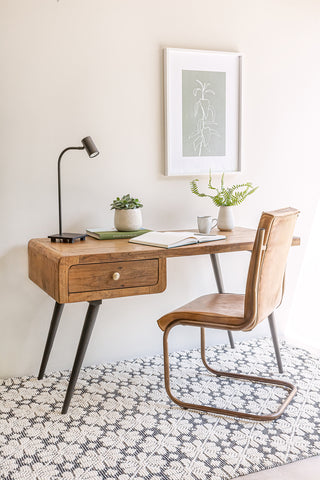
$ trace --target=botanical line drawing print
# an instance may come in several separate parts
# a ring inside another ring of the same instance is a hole
[[[226,152],[226,77],[225,72],[219,72],[192,70],[182,70],[182,151],[184,157],[190,157],[199,158],[211,156],[223,156]]]
[[[209,89],[210,83],[202,82],[198,79],[195,79],[199,86],[198,86],[193,89],[193,96],[197,98],[197,100],[194,104],[194,117],[196,121],[196,129],[189,137],[193,142],[194,151],[196,156],[201,156],[203,148],[208,147],[211,136],[221,136],[213,126],[218,126],[216,119],[216,113],[213,101],[213,96],[215,96],[215,92],[211,89]]]

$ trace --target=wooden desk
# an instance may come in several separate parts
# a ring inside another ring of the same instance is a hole
[[[252,250],[255,236],[255,230],[237,227],[231,232],[225,232],[226,240],[191,245],[169,249],[147,246],[129,243],[127,239],[108,240],[102,241],[87,237],[85,241],[72,244],[66,243],[53,243],[48,239],[31,239],[28,246],[29,264],[29,278],[56,301],[38,378],[43,378],[62,312],[65,303],[88,301],[89,305],[82,332],[62,411],[67,412],[102,299],[125,296],[158,293],[166,289],[166,258],[210,254],[219,292],[223,294],[223,286],[218,257],[218,253]],[[299,238],[293,238],[293,245],[299,245]],[[233,343],[230,331],[229,337],[232,347]]]

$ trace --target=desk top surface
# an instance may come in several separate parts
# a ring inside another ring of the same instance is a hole
[[[127,239],[105,240],[98,240],[88,236],[86,240],[73,243],[53,243],[48,238],[32,239],[29,243],[29,278],[59,303],[71,303],[81,301],[91,301],[123,296],[157,293],[163,292],[166,287],[166,258],[253,250],[255,230],[241,227],[237,227],[231,232],[225,232],[226,239],[222,240],[190,245],[168,249],[131,243]],[[112,275],[117,271],[121,278],[118,282]],[[299,245],[299,238],[294,238],[292,244]]]
[[[78,241],[72,244],[68,243],[53,243],[47,238],[33,239],[28,243],[44,254],[66,260],[70,257],[77,257],[80,263],[85,263],[100,262],[104,260],[126,260],[136,258],[138,259],[175,257],[227,252],[244,251],[252,250],[256,231],[245,227],[236,227],[232,232],[220,232],[216,229],[211,233],[224,234],[226,239],[217,241],[195,244],[179,247],[169,249],[151,246],[129,243],[127,239],[103,240],[98,240],[88,236],[84,241]],[[299,245],[301,240],[297,237],[293,237],[292,245]]]

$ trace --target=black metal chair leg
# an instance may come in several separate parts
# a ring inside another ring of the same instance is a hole
[[[102,301],[100,300],[96,301],[90,301],[89,304],[81,335],[76,355],[67,390],[62,410],[62,414],[67,413],[74,390],[83,361],[89,342],[98,312],[100,304],[101,306]]]
[[[279,371],[279,373],[283,373],[283,367],[281,358],[280,351],[277,334],[275,322],[274,313],[271,313],[268,317],[269,324],[273,342],[275,352]]]
[[[219,293],[225,293],[224,288],[222,276],[219,259],[217,254],[210,254],[211,261],[217,286],[218,292]],[[230,346],[231,348],[235,348],[233,336],[231,331],[227,331],[229,339]]]
[[[55,305],[50,326],[46,343],[39,372],[38,377],[39,381],[44,377],[45,371],[49,358],[55,337],[59,324],[62,313],[63,312],[64,304],[60,304],[56,301]]]

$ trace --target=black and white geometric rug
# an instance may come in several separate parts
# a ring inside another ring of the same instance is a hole
[[[7,480],[216,480],[229,479],[320,454],[320,383],[319,358],[303,350],[283,344],[281,349],[286,374],[278,374],[271,339],[260,339],[237,344],[234,351],[227,346],[218,346],[208,349],[208,357],[215,368],[288,379],[298,387],[298,392],[281,418],[271,422],[253,422],[181,409],[169,400],[164,389],[162,356],[158,356],[83,369],[67,415],[60,414],[69,372],[53,373],[41,381],[31,377],[4,379],[0,387],[0,478]],[[262,412],[274,410],[285,393],[277,387],[245,383],[223,378],[214,378],[202,365],[198,350],[176,353],[171,356],[174,394],[187,400],[192,398],[218,406]]]

